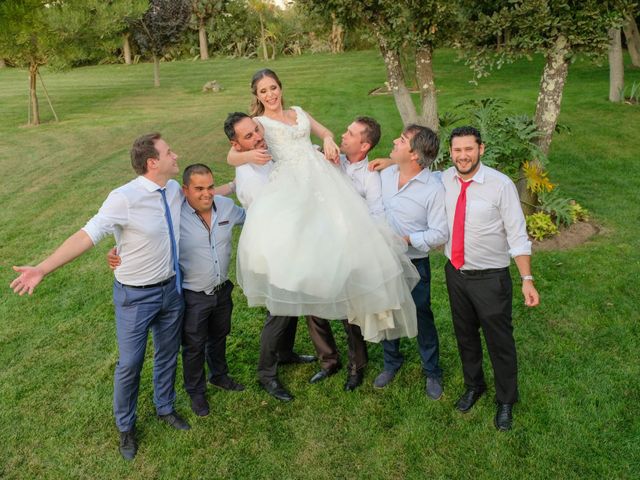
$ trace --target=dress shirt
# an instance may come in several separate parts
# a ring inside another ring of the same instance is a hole
[[[423,258],[427,256],[430,250],[446,242],[448,237],[447,219],[444,204],[444,188],[439,178],[427,169],[423,170],[405,184],[402,188],[398,189],[399,175],[398,165],[393,165],[381,172],[382,192],[382,198],[387,220],[393,229],[401,236],[409,236],[410,242],[407,254],[412,259]]]
[[[466,201],[464,254],[465,262],[460,270],[479,270],[508,267],[510,263],[510,256],[531,255],[531,244],[526,233],[526,224],[515,185],[509,177],[481,163],[466,192]],[[442,178],[445,189],[447,218],[450,231],[452,231],[457,200],[460,190],[460,182],[456,169],[452,167],[443,173]],[[451,241],[448,240],[445,247],[445,255],[451,259]]]
[[[269,181],[269,176],[274,167],[274,162],[270,160],[267,164],[261,165],[247,163],[236,168],[235,183],[236,181],[236,196],[246,210]]]
[[[221,196],[214,196],[215,208],[212,213],[211,226],[210,231],[204,222],[196,212],[185,199],[182,205],[180,229],[181,242],[180,247],[180,267],[184,274],[183,287],[189,290],[209,294],[213,293],[214,288],[227,280],[229,263],[231,254],[232,234],[232,227],[244,223],[245,217],[245,211],[236,205],[231,199]]]
[[[102,205],[99,211],[83,228],[95,245],[106,236],[113,234],[119,249],[118,253],[121,258],[121,264],[114,272],[115,278],[122,284],[138,286],[154,284],[165,280],[174,275],[173,263],[169,230],[165,215],[161,193],[157,191],[160,186],[143,176],[140,176],[130,182],[112,191]],[[180,186],[175,180],[169,180],[165,187],[167,199],[175,232],[180,230],[180,211],[182,199]],[[176,238],[176,245],[179,245],[179,238]]]
[[[384,216],[384,207],[382,201],[382,191],[380,175],[377,171],[370,171],[368,168],[368,156],[359,162],[353,163],[349,162],[345,155],[341,153],[340,158],[340,165],[343,172],[350,178],[351,182],[361,197],[365,199],[371,215],[375,217]]]

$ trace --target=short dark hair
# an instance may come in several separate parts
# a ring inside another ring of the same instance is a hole
[[[437,157],[440,143],[437,134],[432,130],[430,128],[415,124],[411,124],[406,127],[403,132],[405,135],[410,134],[412,135],[410,142],[411,151],[418,154],[418,159],[417,163],[423,168],[428,168]]]
[[[463,126],[455,128],[451,132],[449,138],[449,144],[450,146],[452,141],[454,137],[470,136],[474,136],[476,141],[478,145],[482,145],[482,140],[480,131],[476,128],[472,126]]]
[[[161,133],[150,133],[138,137],[134,142],[130,152],[132,166],[135,172],[141,175],[147,174],[147,160],[150,158],[158,158],[159,153],[155,146],[157,140],[161,139]]]
[[[374,148],[379,142],[381,135],[381,128],[379,124],[376,120],[371,117],[365,116],[360,116],[355,119],[355,122],[361,124],[365,127],[362,133],[363,141],[370,144],[370,150]]]
[[[196,174],[203,174],[201,175],[211,174],[213,177],[213,174],[211,170],[208,166],[203,164],[198,163],[196,164],[192,164],[186,167],[183,173],[182,178],[183,185],[188,186],[191,181],[191,177]]]
[[[250,116],[242,112],[233,112],[228,114],[227,118],[224,123],[224,129],[225,133],[229,140],[235,140],[236,138],[235,125],[240,121],[245,118],[251,118]]]

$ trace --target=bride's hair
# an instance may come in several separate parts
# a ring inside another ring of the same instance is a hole
[[[253,75],[251,83],[251,89],[254,96],[250,108],[250,114],[252,117],[262,115],[264,112],[264,106],[257,97],[257,85],[260,80],[265,77],[269,77],[273,79],[282,90],[282,85],[277,75],[274,71],[265,68],[265,69],[260,70]],[[281,95],[281,104],[284,109],[284,99]]]

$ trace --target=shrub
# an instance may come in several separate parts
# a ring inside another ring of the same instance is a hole
[[[526,220],[527,230],[530,236],[536,240],[540,240],[554,235],[558,233],[558,228],[552,219],[550,215],[544,212],[539,212],[526,216]]]

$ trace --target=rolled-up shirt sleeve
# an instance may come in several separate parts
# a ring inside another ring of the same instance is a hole
[[[510,256],[514,257],[522,255],[531,255],[531,244],[527,234],[525,218],[521,208],[520,201],[515,184],[510,182],[505,184],[501,193],[500,204],[500,208],[508,243]]]
[[[432,249],[445,243],[448,239],[448,227],[445,206],[445,193],[444,189],[440,184],[440,188],[434,189],[434,194],[430,196],[426,205],[428,230],[422,231],[414,232],[409,235],[411,245],[420,251],[427,253]]]
[[[112,191],[102,205],[97,214],[89,220],[82,229],[91,239],[94,245],[108,235],[114,234],[128,223],[128,201],[123,193],[116,191]]]

